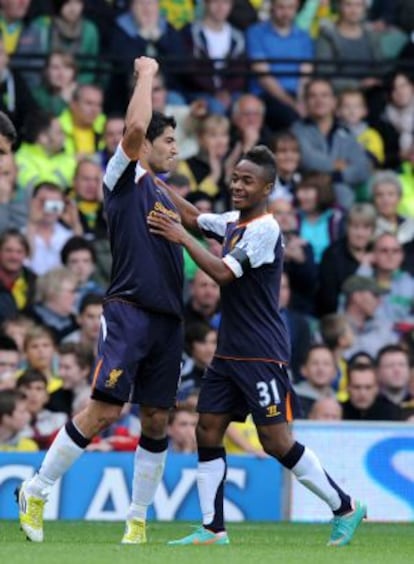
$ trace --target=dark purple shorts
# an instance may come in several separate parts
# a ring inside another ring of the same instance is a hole
[[[120,404],[127,402],[136,403],[152,407],[169,408],[174,406],[179,378],[183,343],[183,326],[181,320],[172,316],[145,311],[126,302],[116,300],[105,303],[103,312],[98,349],[98,356],[94,374],[92,398]]]
[[[277,363],[239,360],[228,360],[215,358],[203,377],[197,409],[201,413],[231,414],[234,421],[244,421],[250,412],[256,425],[265,425],[282,422],[291,422],[300,412],[297,397],[291,385],[285,365]]]

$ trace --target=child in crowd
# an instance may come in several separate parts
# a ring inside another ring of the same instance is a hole
[[[186,351],[192,362],[189,366],[188,372],[182,374],[178,391],[177,398],[180,402],[185,401],[189,395],[200,389],[201,381],[205,370],[212,360],[215,352],[217,341],[217,331],[206,323],[200,322],[195,322],[188,325],[186,329],[185,336]]]
[[[65,337],[61,343],[81,343],[91,348],[96,356],[100,329],[100,322],[103,311],[103,299],[102,295],[91,293],[87,293],[82,299],[80,303],[79,313],[77,316],[77,322],[80,328]]]
[[[292,202],[294,199],[296,185],[300,179],[300,175],[298,171],[300,160],[300,148],[297,139],[293,133],[289,131],[283,131],[276,135],[274,142],[273,149],[277,170],[277,178],[273,189],[269,197],[270,202],[280,198],[286,199]]]
[[[61,258],[63,265],[76,275],[78,279],[76,302],[75,303],[75,310],[79,311],[80,304],[85,295],[89,293],[99,294],[103,295],[104,291],[93,279],[96,263],[96,257],[94,248],[89,241],[80,236],[74,236],[68,240],[62,249],[61,254]]]
[[[335,360],[336,366],[336,376],[332,386],[337,393],[338,400],[342,402],[347,401],[348,397],[347,363],[343,355],[344,351],[353,345],[355,337],[348,320],[345,315],[335,313],[324,316],[320,321],[320,333],[324,344],[331,350]]]
[[[186,453],[193,453],[197,452],[196,437],[195,431],[198,419],[198,415],[196,411],[187,407],[179,407],[171,411],[170,415],[168,428],[169,446],[169,450],[173,452]]]
[[[351,131],[357,140],[366,151],[373,163],[375,168],[380,168],[385,159],[385,155],[384,142],[379,132],[368,124],[365,120],[368,114],[368,110],[364,95],[359,89],[345,89],[339,94],[338,109],[338,115],[342,121]]]
[[[59,397],[63,401],[59,405],[61,410],[71,415],[79,411],[79,407],[90,394],[91,390],[90,382],[94,363],[94,355],[92,350],[86,343],[82,342],[77,343],[69,342],[60,345],[58,350],[59,366],[59,376],[62,380],[62,388],[55,393],[56,404]]]
[[[20,391],[14,390],[2,390],[0,393],[0,451],[37,451],[38,447],[34,441],[24,436],[24,431],[28,424],[30,417],[25,396]]]
[[[26,334],[24,342],[24,349],[27,368],[35,369],[41,372],[45,375],[47,382],[47,390],[50,395],[62,387],[62,381],[57,375],[54,368],[55,348],[55,342],[52,334],[50,330],[43,326],[34,325]],[[21,378],[22,371],[16,376]]]
[[[2,325],[2,332],[6,335],[13,339],[17,346],[20,356],[20,364],[23,362],[25,354],[24,351],[24,342],[27,334],[35,325],[34,321],[28,317],[22,314],[18,314],[18,315],[12,318],[5,320]]]
[[[332,386],[337,372],[334,356],[332,352],[326,345],[317,344],[310,347],[302,367],[301,374],[306,379],[293,387],[298,395],[304,418],[308,418],[310,410],[314,402],[323,397],[335,397],[335,391]]]
[[[23,433],[29,438],[35,441],[41,451],[48,448],[53,441],[57,432],[66,422],[68,417],[66,413],[58,412],[53,412],[45,408],[49,401],[49,395],[47,389],[48,382],[46,377],[41,371],[34,369],[28,369],[22,374],[17,383],[17,388],[23,393],[27,400],[26,408],[30,415],[30,427]]]

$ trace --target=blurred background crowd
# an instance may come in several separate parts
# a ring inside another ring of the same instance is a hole
[[[122,136],[125,112],[133,80],[131,73],[135,56],[156,56],[161,69],[153,84],[153,108],[176,117],[179,154],[175,171],[164,180],[203,212],[230,210],[227,186],[233,165],[246,150],[261,142],[273,151],[279,173],[268,206],[278,221],[285,239],[285,266],[279,303],[291,337],[292,358],[290,372],[306,418],[320,420],[414,420],[414,2],[410,0],[10,0],[0,0],[0,110],[10,117],[18,134],[12,153],[0,154],[0,450],[46,449],[65,420],[81,409],[88,400],[98,338],[103,296],[110,277],[111,259],[102,200],[102,175]],[[196,400],[203,371],[214,355],[220,314],[219,286],[185,255],[185,347],[177,410],[171,415],[170,448],[183,453],[195,451]],[[138,408],[126,405],[122,419],[88,448],[97,450],[135,450],[140,431]],[[231,425],[226,438],[228,453],[252,453],[264,457],[251,421]],[[204,239],[201,243],[220,256],[220,245]]]

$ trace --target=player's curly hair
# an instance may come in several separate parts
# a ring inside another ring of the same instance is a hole
[[[263,145],[257,145],[243,155],[240,160],[247,160],[253,163],[262,168],[263,168],[265,181],[272,184],[275,182],[277,173],[275,160],[273,154],[267,146]]]
[[[174,130],[176,127],[176,122],[175,118],[171,116],[167,116],[162,113],[157,111],[153,111],[151,120],[146,133],[146,137],[151,143],[157,138],[162,135],[167,127],[172,127]]]

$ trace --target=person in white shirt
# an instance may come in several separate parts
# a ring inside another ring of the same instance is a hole
[[[76,206],[71,200],[65,198],[59,186],[50,182],[41,182],[34,188],[30,205],[29,218],[26,230],[32,253],[26,264],[35,274],[42,275],[55,268],[61,266],[61,260],[60,253],[67,240],[75,234],[82,235],[82,228]]]

